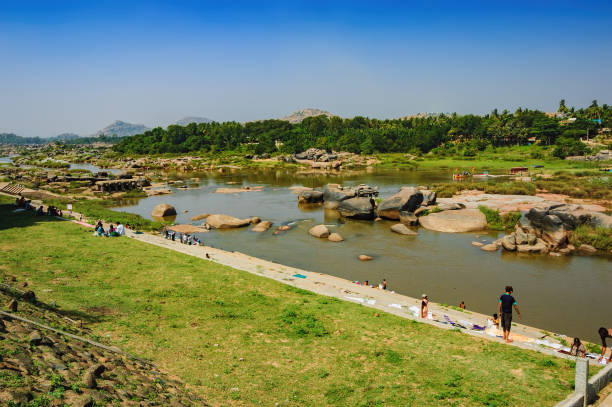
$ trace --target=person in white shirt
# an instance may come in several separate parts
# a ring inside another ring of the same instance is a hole
[[[123,225],[122,225],[119,221],[116,228],[116,232],[121,236],[124,236],[125,234],[125,229]]]

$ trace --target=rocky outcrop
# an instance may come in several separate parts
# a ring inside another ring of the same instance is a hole
[[[309,231],[309,235],[319,238],[327,238],[330,234],[329,229],[324,225],[319,225],[312,227]]]
[[[172,206],[168,204],[160,204],[156,206],[155,207],[152,212],[152,217],[161,217],[176,216],[177,214],[176,209]]]
[[[378,195],[378,187],[373,187],[363,184],[353,187],[343,187],[337,184],[327,184],[323,191],[323,201],[326,209],[337,209],[341,202],[356,197],[368,197],[372,198]]]
[[[414,187],[402,187],[399,192],[381,202],[377,209],[378,216],[389,219],[398,220],[400,217],[400,212],[413,212],[420,206],[423,201],[423,193]]]
[[[211,214],[206,219],[206,224],[207,224],[216,229],[223,229],[236,228],[248,226],[252,222],[251,218],[245,219],[241,219],[233,217],[228,215],[220,214]]]
[[[373,199],[368,197],[356,197],[341,201],[337,207],[337,209],[342,216],[350,218],[366,220],[374,219],[375,215],[374,211],[375,203]]]
[[[373,257],[368,255],[362,254],[358,256],[358,259],[361,261],[368,261],[373,260]]]
[[[403,223],[399,223],[394,225],[389,229],[394,232],[399,234],[406,235],[414,236],[418,235],[418,233],[409,228],[404,224]]]
[[[441,211],[450,210],[456,210],[463,209],[466,207],[463,203],[453,202],[440,202],[437,204],[437,208]]]
[[[417,226],[418,224],[418,219],[414,212],[406,212],[402,211],[401,213],[400,211],[400,215],[399,219],[402,224],[409,226]]]
[[[185,406],[207,406],[206,401],[191,392],[174,377],[168,375],[152,364],[132,357],[109,343],[104,347],[92,345],[83,340],[96,340],[88,329],[84,328],[82,321],[74,321],[55,311],[53,307],[42,303],[21,301],[19,317],[56,328],[59,332],[6,316],[0,316],[0,341],[2,345],[0,360],[1,383],[0,388],[0,406],[32,406],[36,405],[55,406],[134,405]],[[12,297],[0,292],[0,303],[4,304]],[[66,336],[61,332],[67,332],[77,337]]]
[[[435,231],[451,233],[479,231],[487,228],[486,216],[479,209],[458,209],[460,210],[445,211],[429,214],[419,218],[420,225],[427,229]]]
[[[210,215],[208,214],[199,214],[201,215],[197,215],[190,218],[191,221],[196,221],[200,220],[205,219]]]

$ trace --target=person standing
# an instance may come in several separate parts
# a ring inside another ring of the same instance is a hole
[[[503,331],[503,338],[506,343],[509,343],[513,341],[509,338],[511,328],[512,318],[512,308],[514,308],[521,319],[522,317],[515,299],[512,295],[513,291],[512,286],[505,286],[505,293],[500,296],[498,304],[498,312],[501,316],[501,323]]]

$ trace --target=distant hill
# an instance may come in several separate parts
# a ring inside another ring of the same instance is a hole
[[[47,140],[52,141],[68,141],[77,139],[82,137],[74,133],[63,133],[56,136],[52,137]]]
[[[137,124],[129,123],[118,120],[98,131],[93,135],[94,137],[101,136],[111,136],[115,135],[119,137],[125,137],[143,133],[151,129],[141,124]]]
[[[284,117],[279,120],[287,121],[291,123],[298,123],[305,119],[305,118],[310,117],[324,115],[328,117],[332,117],[336,116],[329,112],[320,109],[310,108],[305,108],[307,109],[302,109],[294,112],[289,115]]]
[[[48,142],[48,140],[37,137],[22,137],[12,133],[0,133],[0,144],[26,145],[27,144],[44,144]]]
[[[208,123],[212,122],[212,120],[208,118],[195,116],[187,116],[175,122],[174,124],[182,126],[185,126],[191,123]]]

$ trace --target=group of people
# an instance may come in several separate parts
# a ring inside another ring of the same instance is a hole
[[[35,208],[32,204],[32,201],[27,199],[21,195],[16,198],[15,205],[19,208],[28,211],[33,210],[37,216],[42,216],[46,215],[51,216],[56,216],[63,217],[62,210],[52,205],[48,206],[46,212],[42,204]]]
[[[124,226],[121,222],[117,222],[116,228],[113,224],[110,224],[108,230],[105,230],[103,224],[101,220],[99,220],[96,225],[94,234],[97,236],[112,237],[117,237],[125,235],[125,229],[130,227],[128,223]]]
[[[183,233],[178,233],[166,227],[162,230],[162,234],[166,239],[174,241],[178,240],[180,242],[184,244],[191,245],[202,245],[201,240],[196,236]]]
[[[384,278],[378,286],[370,285],[368,280],[366,280],[362,283],[359,281],[354,281],[355,284],[367,286],[373,288],[379,288],[377,289],[387,290],[387,282]]]

